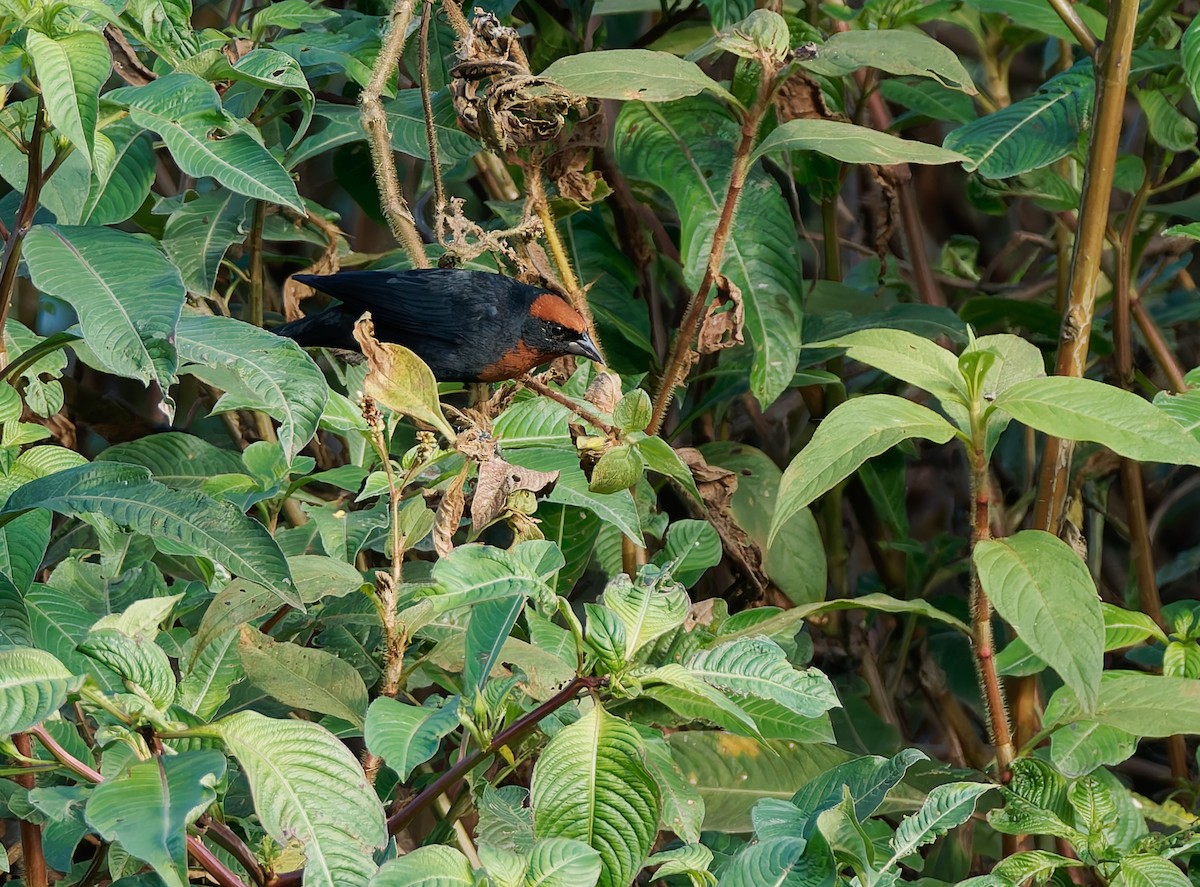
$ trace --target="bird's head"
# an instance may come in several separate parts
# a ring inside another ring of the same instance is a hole
[[[529,316],[522,328],[522,341],[525,346],[537,352],[550,355],[573,354],[603,364],[603,360],[595,344],[589,335],[583,317],[563,299],[548,293],[543,293],[534,300],[529,309]]]

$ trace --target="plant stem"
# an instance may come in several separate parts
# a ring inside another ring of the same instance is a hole
[[[43,850],[41,826],[21,818],[20,823],[20,832],[25,884],[29,887],[49,887],[48,872]],[[29,733],[14,734],[12,740],[18,753],[25,758],[32,758],[32,745]],[[36,786],[35,777],[31,774],[16,777],[17,783],[27,790],[31,790]]]
[[[263,233],[266,206],[265,201],[255,201],[249,241],[250,286],[248,322],[261,328],[264,322],[264,280],[263,257]]]
[[[27,149],[27,182],[14,223],[6,242],[0,273],[0,369],[8,363],[7,352],[2,333],[10,311],[14,293],[16,278],[21,256],[23,241],[31,226],[38,204],[43,183],[48,173],[44,177],[41,163],[46,122],[46,114],[43,99],[39,94],[37,101],[32,134]]]
[[[388,831],[392,836],[404,829],[416,816],[478,765],[503,747],[517,740],[533,729],[542,719],[573,700],[581,689],[594,690],[602,686],[603,678],[577,676],[561,690],[541,705],[521,717],[494,737],[488,747],[458,761],[407,803],[388,818]]]
[[[220,887],[247,887],[244,883],[194,835],[187,835],[187,850]],[[103,776],[96,770],[73,756],[55,740],[43,726],[39,725],[30,731],[61,764],[82,779],[98,784],[104,781]],[[250,853],[247,847],[246,854]]]
[[[1122,122],[1137,10],[1137,0],[1115,0],[1110,5],[1106,40],[1099,52],[1097,109],[1090,145],[1072,264],[1068,301],[1062,329],[1056,371],[1060,375],[1082,377],[1085,368],[1096,300],[1096,290],[1109,215],[1109,206]],[[1050,437],[1046,440],[1035,510],[1034,527],[1052,532],[1059,529],[1070,481],[1069,470],[1073,447],[1072,442]]]
[[[553,389],[528,374],[520,380],[522,384],[539,394],[552,400],[565,407],[598,429],[613,438],[619,437],[620,433],[619,429],[603,420],[596,414],[578,404],[560,392]]]
[[[705,312],[708,293],[719,275],[727,243],[731,233],[735,211],[751,165],[751,154],[760,124],[769,106],[772,93],[772,77],[764,70],[754,105],[742,120],[742,134],[734,156],[725,198],[714,233],[704,274],[700,284],[690,297],[655,398],[651,421],[646,430],[646,434],[657,435],[661,429],[674,395],[675,388],[683,382],[683,376]]]
[[[371,149],[376,180],[382,199],[382,208],[394,238],[408,254],[414,266],[418,268],[429,268],[430,264],[410,210],[401,190],[392,147],[387,118],[382,101],[382,94],[391,73],[397,69],[404,48],[407,30],[413,14],[414,0],[396,0],[391,13],[391,22],[372,70],[372,76],[360,96],[361,116]]]
[[[392,697],[399,691],[407,642],[406,632],[396,616],[398,588],[402,579],[402,565],[406,538],[400,531],[399,514],[404,482],[398,483],[383,430],[383,420],[372,402],[364,406],[364,416],[372,427],[371,441],[383,465],[388,484],[390,516],[390,550],[391,568],[389,574],[379,576],[377,584],[378,603],[385,636],[384,666],[380,686],[380,695]]]
[[[1094,56],[1097,48],[1097,43],[1094,36],[1078,14],[1070,0],[1048,0],[1049,5],[1064,23],[1088,55]]]
[[[438,241],[444,245],[446,200],[445,190],[440,168],[439,148],[432,106],[429,76],[429,35],[430,21],[433,16],[433,0],[425,0],[419,35],[419,75],[430,167],[434,188],[435,234]]]

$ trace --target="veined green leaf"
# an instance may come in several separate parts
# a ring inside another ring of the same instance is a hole
[[[304,887],[364,887],[377,869],[372,855],[388,840],[382,806],[356,759],[344,744],[320,725],[304,721],[271,719],[247,710],[220,720],[213,726],[241,766],[249,782],[257,813],[266,831],[282,845],[294,838],[302,844],[306,859]]]
[[[281,600],[303,610],[281,550],[264,526],[240,513],[234,506],[210,498],[198,492],[173,490],[152,480],[144,467],[111,462],[97,462],[64,470],[26,483],[13,493],[0,513],[0,526],[33,508],[47,508],[64,514],[99,513],[123,526],[153,538],[159,546],[211,558],[235,574],[271,588]]]
[[[599,852],[603,866],[598,887],[626,887],[641,868],[657,833],[660,805],[656,784],[642,763],[641,740],[632,726],[597,706],[574,724],[559,731],[546,747],[534,768],[531,791],[535,835],[540,839],[551,837],[579,839]]]
[[[26,49],[32,59],[50,122],[93,164],[100,90],[108,76],[112,63],[107,44],[103,36],[98,31],[78,30],[54,39],[31,29],[26,35]]]
[[[181,359],[187,363],[183,370],[213,384],[225,392],[214,408],[214,412],[242,409],[260,410],[280,421],[279,442],[290,459],[313,438],[326,403],[328,386],[322,373],[309,356],[293,342],[235,319],[215,316],[188,316],[180,319],[176,341]]]
[[[681,247],[686,281],[691,288],[698,286],[704,273],[731,172],[733,149],[740,135],[740,126],[715,100],[699,97],[661,106],[632,103],[623,108],[615,126],[614,149],[619,164],[629,177],[651,183],[667,191],[682,221]],[[757,166],[748,173],[720,270],[740,289],[745,309],[745,330],[754,346],[750,388],[765,408],[791,383],[800,353],[802,276],[797,258],[798,247],[790,214],[776,183]],[[754,224],[738,224],[738,218],[754,219]]]
[[[165,393],[176,378],[177,358],[173,339],[185,296],[179,273],[149,239],[105,227],[38,225],[27,234],[23,253],[35,285],[44,292],[67,301],[76,310],[88,348],[107,371],[148,383],[156,381]]]
[[[968,159],[956,151],[921,142],[904,139],[874,129],[834,120],[812,119],[796,119],[781,124],[754,150],[753,159],[778,151],[799,150],[811,150],[847,163],[864,163],[886,165],[903,163],[936,165],[963,161]]]
[[[274,156],[248,131],[249,125],[230,116],[222,109],[219,98],[212,86],[196,75],[176,72],[157,79],[152,84],[121,94],[129,100],[130,114],[135,124],[159,132],[181,170],[192,176],[209,176],[240,194],[305,211],[291,177]]]
[[[637,100],[648,102],[666,102],[696,95],[706,90],[736,102],[726,89],[706,75],[699,66],[669,53],[642,49],[616,49],[590,52],[560,58],[544,70],[541,75],[575,94],[599,99]]]
[[[26,647],[0,650],[0,734],[5,736],[24,731],[40,723],[60,708],[66,701],[69,694],[79,689],[84,679],[82,675],[74,676],[68,668],[49,652]]]

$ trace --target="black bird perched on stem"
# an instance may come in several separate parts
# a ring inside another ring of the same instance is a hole
[[[353,336],[354,321],[370,310],[378,340],[407,346],[425,362],[439,381],[492,382],[515,378],[556,357],[572,354],[603,362],[580,313],[555,294],[497,274],[455,269],[425,269],[400,271],[346,271],[326,276],[297,274],[294,279],[337,298],[341,304],[273,329],[301,345],[360,350]]]

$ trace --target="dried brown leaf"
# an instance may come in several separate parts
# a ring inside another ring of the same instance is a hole
[[[466,463],[446,489],[437,508],[433,531],[433,541],[435,550],[440,557],[447,557],[453,550],[452,536],[458,528],[465,510],[465,502],[464,485],[468,477],[470,464]]]
[[[476,534],[504,513],[509,495],[521,489],[536,494],[546,489],[558,479],[559,471],[542,472],[510,464],[497,457],[481,463],[475,490],[471,505],[471,522]]]
[[[744,344],[744,305],[741,291],[727,276],[719,275],[717,279],[717,290],[716,295],[706,312],[697,341],[697,350],[699,354],[708,354],[739,345]]]
[[[613,373],[605,372],[599,372],[589,385],[584,395],[584,399],[603,413],[612,414],[622,396],[620,377]]]

